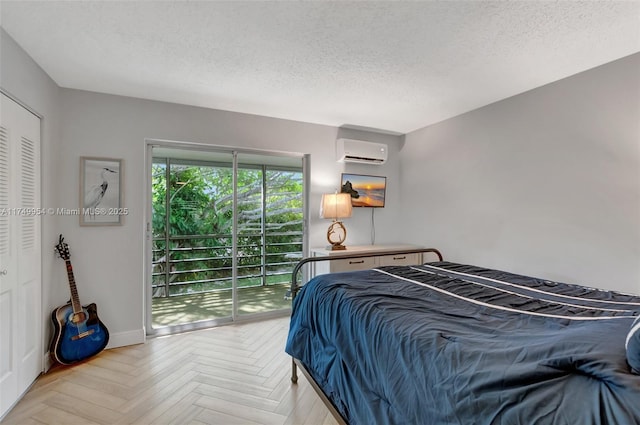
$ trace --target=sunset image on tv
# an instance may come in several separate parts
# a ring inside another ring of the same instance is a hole
[[[344,193],[350,193],[353,207],[384,207],[385,202],[386,182],[386,177],[342,173],[341,191]]]

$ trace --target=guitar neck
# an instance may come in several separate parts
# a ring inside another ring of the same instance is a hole
[[[70,288],[72,305],[74,313],[78,313],[82,312],[82,307],[79,298],[74,276],[71,262],[68,258],[66,261],[65,259],[66,266],[69,285]]]

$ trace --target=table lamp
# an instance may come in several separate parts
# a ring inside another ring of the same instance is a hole
[[[326,219],[334,220],[327,230],[327,239],[330,244],[329,250],[344,250],[347,248],[342,244],[346,238],[346,229],[340,219],[351,217],[352,211],[351,195],[347,193],[334,193],[330,194],[323,194],[320,209],[320,217]]]

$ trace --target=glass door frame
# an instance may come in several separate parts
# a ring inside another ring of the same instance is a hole
[[[279,317],[285,314],[289,314],[289,309],[258,313],[246,314],[238,314],[238,290],[237,286],[238,276],[237,243],[238,215],[235,207],[233,212],[232,263],[232,316],[193,323],[155,328],[152,322],[152,290],[151,285],[153,261],[152,256],[153,235],[152,222],[152,182],[153,148],[161,148],[199,152],[223,153],[232,154],[233,178],[233,204],[237,206],[238,198],[238,156],[243,154],[299,158],[302,164],[303,184],[303,225],[302,254],[305,258],[309,253],[308,228],[308,215],[310,179],[309,166],[310,155],[300,153],[292,153],[226,146],[153,139],[145,139],[145,146],[144,191],[145,195],[144,208],[144,252],[143,291],[144,297],[143,316],[146,336],[157,336],[216,326],[237,322],[263,319],[271,317]]]

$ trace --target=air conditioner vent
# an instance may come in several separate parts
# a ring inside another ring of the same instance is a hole
[[[336,144],[337,158],[338,161],[347,162],[352,162],[372,164],[383,164],[386,162],[388,155],[388,148],[386,144],[375,143],[366,141],[340,138],[338,139]]]

